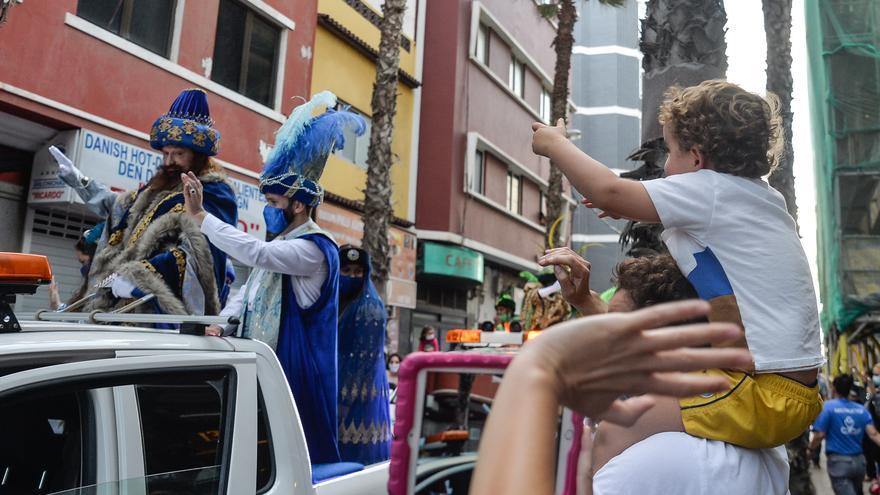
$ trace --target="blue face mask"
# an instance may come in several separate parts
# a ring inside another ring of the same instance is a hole
[[[264,208],[263,216],[266,223],[267,233],[267,240],[270,240],[284,231],[288,227],[289,223],[284,213],[283,209],[272,207],[267,205]]]
[[[880,375],[874,375],[873,377],[872,375],[872,380],[875,386],[880,387]]]
[[[360,291],[363,286],[363,278],[359,277],[353,277],[340,275],[339,280],[339,294],[341,298],[349,298],[355,296]]]
[[[83,264],[80,269],[81,276],[85,278],[86,277],[88,276],[90,269],[91,263],[86,263],[88,264]]]

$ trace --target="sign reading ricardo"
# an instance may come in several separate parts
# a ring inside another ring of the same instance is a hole
[[[120,192],[138,189],[151,180],[163,162],[162,154],[154,150],[132,145],[86,129],[81,129],[78,136],[68,140],[67,152],[78,168],[87,176],[104,184],[114,191]],[[31,203],[82,202],[57,177],[57,166],[44,148],[37,153],[29,198]],[[236,195],[239,209],[239,229],[262,238],[264,230],[263,209],[265,201],[257,186],[229,177]]]

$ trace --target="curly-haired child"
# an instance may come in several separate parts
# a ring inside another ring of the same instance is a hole
[[[816,370],[822,365],[817,306],[808,263],[782,196],[761,178],[770,174],[781,143],[777,101],[772,96],[765,99],[728,82],[715,80],[692,87],[669,89],[659,112],[668,153],[664,178],[642,182],[623,179],[569,142],[561,119],[555,127],[533,124],[533,152],[550,158],[584,197],[586,206],[600,209],[600,215],[664,224],[663,239],[675,261],[701,297],[711,303],[710,321],[737,321],[744,329],[744,339],[729,345],[747,346],[755,360],[752,370],[706,370],[728,378],[730,391],[680,400],[658,398],[655,406],[633,428],[615,430],[614,435],[600,433],[594,452],[596,468],[631,445],[652,434],[665,431],[684,431],[694,436],[754,448],[776,447],[804,432],[821,409]]]

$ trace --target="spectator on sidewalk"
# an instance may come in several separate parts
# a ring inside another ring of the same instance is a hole
[[[875,429],[880,423],[880,389],[880,364],[877,364],[873,367],[871,375],[867,379],[868,398],[866,405],[868,411],[871,415]],[[867,438],[863,439],[863,445],[866,461],[866,468],[867,476],[872,480],[877,479],[877,463],[880,463],[880,448]]]
[[[397,353],[393,353],[388,356],[386,366],[388,383],[391,391],[397,388],[398,378],[398,374],[402,359],[401,355]]]
[[[824,403],[822,411],[813,426],[814,433],[810,445],[810,449],[818,448],[822,440],[826,440],[827,469],[835,495],[859,495],[863,494],[862,485],[866,472],[866,464],[862,446],[862,438],[867,435],[875,444],[880,445],[880,432],[875,428],[870,413],[861,403],[854,402],[849,398],[853,385],[853,378],[849,375],[840,375],[833,380],[833,399]]]
[[[60,299],[59,289],[54,277],[49,287],[49,292],[50,306],[52,310],[61,310],[85,296],[89,288],[88,279],[88,275],[97,246],[94,240],[90,237],[90,233],[97,229],[92,229],[84,234],[75,244],[74,249],[77,260],[80,264],[81,281],[79,286],[70,297],[66,303],[62,303]]]
[[[422,328],[418,345],[418,351],[427,352],[434,352],[439,350],[439,344],[435,328],[429,325],[427,325]]]

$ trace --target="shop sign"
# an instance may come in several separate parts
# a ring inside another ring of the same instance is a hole
[[[438,275],[466,279],[479,283],[483,283],[484,265],[483,256],[479,253],[466,248],[424,241],[422,257],[418,261],[417,270],[419,274],[432,275]]]
[[[118,192],[136,190],[146,183],[155,175],[163,160],[161,153],[134,145],[85,129],[61,134],[51,144],[64,144],[68,155],[85,175],[106,185],[112,190]],[[29,203],[82,203],[78,196],[57,177],[57,167],[47,148],[43,148],[36,154],[29,199]],[[263,209],[265,201],[256,185],[230,177],[229,181],[232,185],[237,199],[239,211],[238,228],[262,239],[264,230]]]

